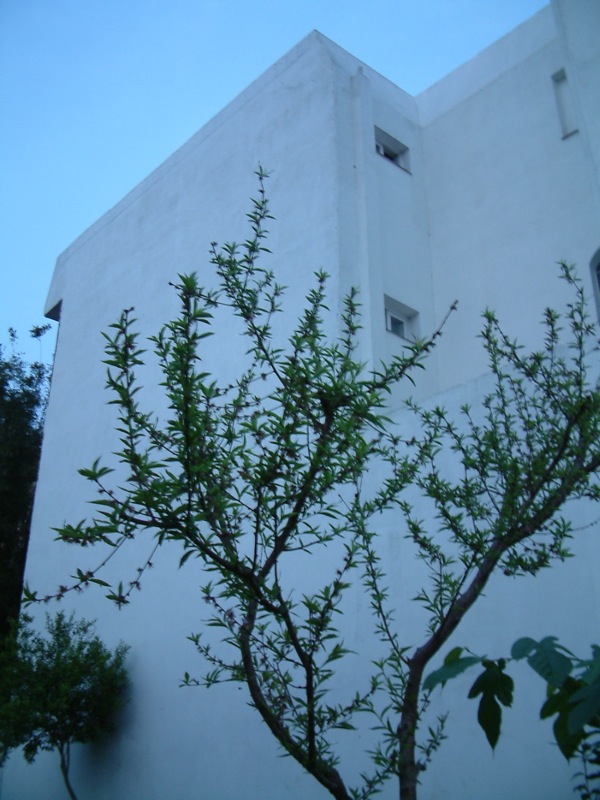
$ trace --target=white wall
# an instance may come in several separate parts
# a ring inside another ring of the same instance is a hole
[[[268,190],[277,219],[271,226],[272,263],[280,282],[291,285],[294,299],[281,327],[289,329],[302,296],[312,287],[314,270],[332,265],[332,328],[337,320],[337,221],[331,73],[326,53],[310,39],[290,53],[68,249],[59,260],[47,308],[62,304],[59,339],[26,579],[43,593],[52,591],[79,567],[93,567],[102,555],[54,543],[53,527],[90,513],[88,488],[76,469],[115,449],[114,408],[107,405],[101,335],[124,307],[134,305],[143,334],[154,333],[175,311],[174,295],[167,285],[178,272],[196,270],[208,285],[214,282],[208,255],[211,240],[245,240],[249,230],[245,217],[258,184],[253,174],[260,160],[273,173]],[[185,637],[199,628],[206,610],[198,590],[202,579],[192,571],[177,573],[178,552],[161,555],[145,583],[138,601],[119,614],[95,592],[66,598],[63,605],[98,620],[99,631],[110,645],[123,638],[131,647],[132,696],[121,738],[105,751],[93,749],[84,758],[92,771],[102,773],[96,785],[75,758],[73,779],[90,797],[186,797],[190,786],[202,785],[205,797],[216,797],[216,785],[228,796],[238,796],[241,785],[250,785],[255,796],[265,796],[273,779],[262,768],[262,752],[273,759],[280,787],[288,783],[291,798],[303,781],[279,760],[267,733],[246,709],[246,698],[235,688],[208,694],[177,688],[184,671],[195,672],[199,659]],[[21,780],[25,780],[30,799],[60,797],[63,792],[55,765],[30,767],[14,757],[4,779],[3,798],[22,797]],[[224,325],[218,330],[217,349],[206,360],[225,380],[237,372],[248,344],[235,327]],[[130,581],[147,551],[145,546],[125,555],[111,574]],[[232,769],[232,753],[238,753],[236,768]]]
[[[490,83],[463,92],[450,109],[443,105],[444,86],[439,84],[426,93],[427,117],[423,138],[429,204],[436,313],[439,318],[454,298],[459,298],[460,310],[447,328],[446,343],[451,351],[460,352],[464,342],[472,342],[480,327],[479,314],[485,306],[493,307],[519,337],[529,340],[546,305],[560,306],[565,287],[555,280],[558,259],[577,263],[590,291],[588,264],[600,241],[600,217],[596,200],[597,173],[591,166],[583,124],[579,132],[563,140],[555,102],[552,75],[564,67],[574,84],[575,66],[565,63],[565,55],[556,38],[548,39],[549,8],[517,30],[517,45],[527,38],[532,50],[525,60],[510,60],[515,47],[511,35],[489,49],[488,57],[495,55],[502,68]],[[471,378],[486,367],[481,356],[448,360],[440,364],[440,380],[442,387]],[[436,100],[442,108],[438,117],[432,111]],[[462,68],[465,73],[475,72],[473,63]],[[593,71],[598,85],[600,69],[597,63]],[[456,82],[463,76],[460,71],[450,78]]]

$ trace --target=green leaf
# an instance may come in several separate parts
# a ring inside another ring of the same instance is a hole
[[[474,657],[468,657],[462,658],[454,656],[449,662],[449,657],[458,651],[462,652],[462,648],[456,648],[448,654],[442,667],[429,674],[423,684],[424,691],[432,691],[439,683],[443,687],[447,681],[457,676],[475,664],[481,663],[481,659]]]
[[[484,693],[480,702],[477,715],[478,721],[484,732],[492,749],[495,749],[500,734],[502,714],[500,706],[493,695]]]
[[[499,703],[507,707],[512,705],[514,683],[511,677],[504,673],[505,661],[501,659],[496,662],[486,660],[482,662],[485,669],[476,679],[467,696],[471,699],[481,695],[478,711],[478,720],[492,749],[496,747],[500,734],[501,729],[502,711]]]
[[[532,650],[536,648],[538,644],[537,641],[529,637],[524,637],[517,640],[513,645],[511,649],[511,656],[513,659],[518,660],[528,657]]]
[[[569,715],[567,709],[559,714],[553,726],[553,730],[556,742],[561,752],[566,759],[570,760],[577,752],[581,743],[585,738],[585,733],[582,732],[573,736],[569,731]]]
[[[574,734],[569,730],[569,717],[572,709],[571,699],[582,687],[581,681],[568,676],[558,691],[552,691],[539,713],[542,719],[558,715],[553,726],[553,730],[556,742],[565,759],[570,760],[576,753],[585,736],[584,730]]]
[[[181,557],[179,563],[179,567],[181,568],[189,558],[193,555],[197,555],[197,551],[191,549],[186,551],[185,551],[183,555]]]
[[[549,684],[554,687],[560,687],[571,672],[573,667],[573,662],[565,653],[570,652],[556,644],[557,640],[556,637],[546,637],[536,644],[533,651],[528,658],[528,662],[533,669]]]
[[[356,730],[356,727],[349,722],[345,721],[341,721],[333,725],[333,728],[337,729],[346,730]]]
[[[101,579],[95,578],[88,578],[89,582],[105,587],[109,587],[110,585],[109,583]]]
[[[600,681],[595,682],[584,686],[572,695],[571,699],[572,709],[568,716],[568,730],[571,735],[576,735],[583,731],[585,725],[589,724],[596,715],[600,714]]]
[[[450,664],[460,659],[464,648],[458,646],[449,651],[444,660],[444,665]]]
[[[540,718],[545,719],[564,710],[568,709],[571,697],[582,687],[582,682],[569,676],[557,692],[550,689],[550,694],[540,710]]]
[[[568,723],[567,718],[562,716],[558,717],[553,726],[553,731],[558,748],[568,762],[576,753],[580,744],[584,737],[571,737],[568,733]]]

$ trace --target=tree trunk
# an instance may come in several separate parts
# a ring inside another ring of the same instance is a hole
[[[421,685],[425,665],[411,660],[409,667],[409,673],[398,731],[399,747],[399,768],[400,800],[417,800],[418,775],[422,768],[416,761],[416,734],[419,718],[418,708]]]
[[[59,746],[60,766],[63,777],[63,779],[71,800],[78,800],[77,796],[70,782],[69,777],[70,755],[70,743],[68,742],[65,744]]]

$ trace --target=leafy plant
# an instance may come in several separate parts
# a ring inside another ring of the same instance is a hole
[[[577,776],[580,780],[577,787],[583,800],[600,799],[600,647],[593,645],[591,659],[581,659],[559,644],[555,637],[547,637],[538,642],[530,638],[519,639],[513,646],[511,653],[513,658],[517,660],[525,658],[530,667],[547,683],[547,699],[541,708],[540,715],[542,719],[555,717],[553,730],[557,746],[568,761],[576,755],[582,763],[582,772]]]
[[[420,500],[413,506],[400,496],[396,500],[418,554],[427,565],[431,578],[415,598],[429,613],[428,632],[421,645],[410,651],[402,648],[386,604],[384,566],[374,550],[371,554],[369,587],[382,638],[388,642],[390,656],[380,662],[381,675],[392,701],[380,723],[387,736],[380,761],[397,756],[402,800],[416,799],[418,778],[443,733],[443,718],[425,743],[417,742],[417,732],[433,681],[423,683],[426,668],[449,640],[496,571],[512,576],[530,575],[569,555],[567,544],[572,528],[561,512],[567,500],[599,499],[598,471],[600,467],[600,395],[597,382],[588,376],[590,356],[598,351],[597,332],[588,317],[583,289],[572,268],[562,263],[562,276],[575,296],[565,312],[566,338],[558,312],[546,310],[544,348],[528,353],[504,332],[492,311],[485,312],[482,340],[488,355],[492,386],[479,408],[464,407],[457,422],[443,408],[413,408],[422,422],[421,459],[413,481],[420,490]],[[472,689],[472,697],[480,696],[479,715],[492,747],[498,741],[502,707],[512,703],[512,682],[504,672],[505,662],[485,662],[485,671]],[[454,649],[444,667],[443,681],[471,665],[470,659]],[[435,523],[423,522],[423,509],[428,503],[435,516]],[[398,727],[393,724],[392,713],[400,717]]]
[[[542,719],[555,717],[553,731],[558,748],[568,761],[577,756],[582,762],[582,771],[577,776],[581,781],[576,787],[583,800],[600,799],[600,647],[593,645],[591,659],[583,660],[561,645],[555,637],[546,637],[539,641],[526,636],[515,642],[511,650],[511,660],[517,661],[525,659],[528,664],[547,684],[547,698],[539,712]],[[513,679],[504,672],[508,659],[500,659],[496,662],[473,655],[462,657],[462,648],[456,648],[447,655],[442,667],[429,674],[423,687],[429,691],[480,663],[484,668],[469,691],[469,699],[482,694],[478,715],[478,720],[492,748],[496,746],[501,730],[501,713],[499,707],[493,708],[496,696],[506,707],[512,704]],[[489,699],[483,707],[486,693]]]
[[[41,361],[30,363],[17,350],[17,336],[14,330],[9,329],[9,348],[0,345],[0,650],[9,631],[11,620],[16,621],[19,613],[34,491],[41,449],[43,421],[49,383],[50,367]],[[48,325],[35,327],[30,331],[33,338],[40,339],[48,329]]]
[[[420,776],[444,738],[444,716],[421,736],[420,728],[433,685],[423,682],[426,669],[448,642],[495,572],[529,576],[566,555],[571,526],[559,515],[567,500],[599,496],[597,473],[600,466],[600,396],[586,371],[589,353],[598,349],[581,285],[572,269],[564,264],[561,271],[574,296],[566,314],[566,338],[556,311],[546,311],[543,349],[528,354],[503,331],[493,312],[485,312],[482,340],[488,354],[492,387],[479,408],[465,407],[457,421],[444,409],[410,405],[421,431],[408,435],[386,417],[385,400],[394,386],[420,367],[441,333],[407,347],[406,354],[370,373],[355,357],[360,320],[356,291],[346,296],[339,337],[325,336],[326,275],[321,273],[287,342],[275,342],[275,321],[285,290],[260,263],[269,215],[261,171],[259,195],[249,216],[252,234],[242,245],[213,246],[211,261],[219,282],[217,289],[201,288],[195,275],[181,276],[175,287],[182,311],[149,340],[160,367],[167,412],[160,416],[143,409],[140,376],[146,357],[137,333],[132,309],[125,311],[106,339],[109,389],[118,412],[119,458],[128,478],[115,486],[111,468],[97,462],[80,473],[98,488],[96,519],[59,529],[62,540],[85,545],[102,542],[112,547],[103,564],[137,535],[149,535],[149,553],[132,581],[109,586],[94,570],[79,570],[57,595],[93,582],[107,587],[108,597],[120,606],[129,602],[156,550],[170,540],[182,548],[181,563],[197,559],[208,576],[203,596],[212,613],[209,624],[223,633],[217,644],[203,632],[190,637],[210,667],[202,679],[185,675],[183,684],[211,686],[225,680],[246,683],[253,704],[282,748],[338,800],[366,800],[395,775],[403,800],[415,800]],[[407,647],[391,603],[391,565],[383,563],[375,517],[390,509],[430,575],[415,598],[429,614],[421,645]],[[342,663],[358,657],[345,647],[341,622],[350,589],[361,581],[368,592],[381,654],[364,683],[344,699],[336,688],[336,673]],[[210,373],[202,361],[216,313],[232,313],[248,343],[246,366],[231,384]],[[340,730],[353,731],[359,713],[372,715],[380,735],[371,751],[372,767],[352,789],[341,775],[336,747]],[[503,661],[489,661],[474,688],[491,744],[497,742],[502,708],[512,702],[512,686]],[[466,668],[462,652],[454,650],[444,675]],[[320,584],[298,584],[298,574],[313,575],[318,560]],[[366,479],[373,465],[382,479],[375,485]],[[409,486],[420,496],[413,506],[403,491]],[[422,522],[425,505],[433,509],[433,522]],[[27,602],[46,599],[26,588]]]
[[[46,616],[47,638],[33,631],[30,618],[23,617],[16,636],[0,655],[0,753],[2,761],[11,749],[22,747],[25,759],[31,764],[41,750],[58,751],[61,772],[70,798],[77,800],[69,775],[71,744],[94,740],[112,729],[115,713],[123,701],[123,692],[127,684],[127,676],[124,664],[127,649],[122,643],[111,653],[94,633],[93,623],[59,613],[54,617]]]
[[[245,682],[255,707],[283,748],[338,799],[351,796],[336,767],[335,736],[339,730],[352,730],[356,713],[370,709],[376,686],[374,678],[339,702],[329,698],[337,663],[349,654],[337,625],[352,575],[361,568],[365,514],[356,487],[372,463],[383,457],[389,462],[386,492],[374,501],[373,514],[409,482],[415,468],[409,456],[400,454],[400,442],[389,442],[385,429],[384,405],[386,392],[420,363],[438,335],[410,347],[407,354],[369,376],[354,356],[359,321],[355,291],[346,298],[340,338],[328,342],[323,331],[326,275],[320,272],[285,350],[273,343],[272,324],[284,291],[270,272],[259,265],[269,213],[261,177],[261,193],[250,216],[253,236],[242,246],[226,245],[211,255],[221,286],[214,292],[201,288],[195,276],[181,276],[176,288],[182,314],[150,339],[160,366],[170,415],[160,420],[139,407],[136,371],[144,362],[131,310],[125,311],[107,338],[108,382],[119,413],[120,461],[128,465],[129,481],[119,489],[109,486],[110,468],[95,464],[81,473],[100,488],[99,518],[90,525],[66,526],[58,532],[65,541],[83,544],[105,542],[113,546],[112,554],[141,530],[155,535],[148,558],[129,585],[109,586],[108,597],[119,605],[128,603],[158,545],[169,540],[182,546],[181,564],[199,558],[211,579],[204,587],[204,598],[213,615],[208,625],[220,628],[231,655],[223,655],[200,633],[190,638],[211,667],[203,679],[184,677],[184,683],[211,685],[224,681]],[[247,367],[232,385],[225,385],[205,370],[201,356],[214,314],[225,308],[238,318],[248,342]],[[320,587],[297,596],[294,577],[321,553],[331,566]],[[79,570],[73,586],[102,581],[95,571]],[[373,791],[388,774],[371,778]],[[27,602],[38,597],[26,588]]]

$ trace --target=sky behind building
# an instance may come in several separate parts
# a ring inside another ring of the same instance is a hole
[[[307,0],[57,0],[2,0],[0,7],[0,261],[2,284],[0,291],[0,342],[6,342],[6,328],[15,326],[23,338],[32,324],[39,324],[56,256],[93,222],[119,200],[268,67],[315,28],[410,93],[417,94],[540,10],[545,0]]]

